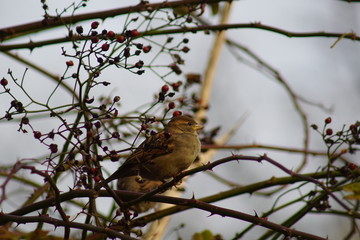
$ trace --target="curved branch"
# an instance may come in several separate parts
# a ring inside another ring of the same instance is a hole
[[[195,33],[199,31],[221,31],[233,29],[258,29],[268,31],[286,36],[290,38],[295,37],[299,38],[312,37],[321,37],[340,38],[349,39],[353,40],[360,41],[360,37],[356,36],[356,34],[352,32],[346,33],[341,33],[323,32],[325,31],[317,32],[294,32],[281,29],[259,23],[249,23],[247,24],[224,24],[208,26],[187,27],[171,29],[161,30],[152,31],[140,32],[138,37],[149,36],[154,36],[170,34],[174,34]],[[74,36],[70,37],[67,37],[35,42],[24,43],[18,44],[0,45],[0,51],[7,51],[15,49],[29,49],[31,50],[35,48],[53,44],[56,44],[71,41],[82,40],[87,39],[82,36]]]

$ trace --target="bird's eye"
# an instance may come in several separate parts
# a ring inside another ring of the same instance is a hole
[[[186,123],[190,126],[194,124],[191,122]]]

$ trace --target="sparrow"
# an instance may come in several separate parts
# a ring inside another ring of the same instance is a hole
[[[156,189],[159,186],[164,183],[161,181],[149,180],[144,178],[140,179],[139,178],[138,176],[131,176],[127,177],[124,177],[119,179],[117,183],[117,189],[120,190],[124,190],[136,192],[146,193]],[[143,201],[139,203],[131,206],[130,205],[130,209],[137,212],[138,213],[142,213],[147,211],[155,207],[156,203],[147,201]]]
[[[192,118],[188,116],[178,116],[172,118],[165,127],[164,130],[159,132],[143,141],[139,146],[114,173],[104,180],[99,183],[95,188],[95,190],[99,190],[104,185],[116,179],[132,176],[139,176],[151,180],[162,181],[169,178],[174,177],[191,165],[200,151],[201,145],[197,132],[199,130],[203,128],[203,126],[199,124]]]

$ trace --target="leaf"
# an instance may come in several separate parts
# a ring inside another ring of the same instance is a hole
[[[195,233],[192,238],[192,240],[215,240],[215,238],[211,231],[209,230],[204,230],[203,232],[199,233]]]
[[[346,185],[342,187],[343,190],[349,192],[353,192],[353,194],[348,195],[344,196],[345,199],[354,200],[360,200],[360,182],[355,182]]]
[[[351,183],[343,186],[342,188],[344,191],[348,191],[356,193],[359,193],[360,195],[360,182],[353,182],[355,183]]]

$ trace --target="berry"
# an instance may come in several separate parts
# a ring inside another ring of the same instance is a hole
[[[69,68],[70,67],[74,65],[73,61],[69,60],[71,61],[67,61],[66,64]]]
[[[2,86],[6,86],[8,84],[8,80],[4,78],[2,78],[0,82],[0,83]]]
[[[167,85],[163,85],[161,89],[162,92],[165,93],[168,91],[169,91],[169,86]]]
[[[98,176],[94,176],[94,178],[93,178],[95,182],[100,182],[101,180],[101,178],[97,175]]]
[[[135,29],[134,29],[132,30],[131,31],[131,37],[135,37],[139,36],[139,32]]]
[[[21,120],[21,123],[25,125],[29,124],[29,119],[27,117],[23,117]]]
[[[40,139],[40,138],[42,135],[40,131],[34,131],[33,134],[34,134],[34,138],[39,139]]]
[[[102,31],[102,35],[106,35],[107,34],[107,30],[105,29],[103,30]]]
[[[180,111],[174,111],[173,113],[173,117],[181,116],[182,114],[182,112]]]
[[[191,50],[189,48],[185,46],[186,47],[183,47],[182,51],[185,53],[189,52]]]
[[[148,53],[151,49],[151,48],[150,44],[149,46],[145,46],[143,47],[143,51],[144,53]]]
[[[319,127],[315,124],[312,124],[311,127],[315,130],[319,129],[317,128]]]
[[[175,107],[175,103],[173,102],[169,102],[168,107],[170,109],[174,109]]]
[[[78,34],[82,34],[83,32],[83,27],[82,26],[78,26],[76,27],[76,31]]]
[[[125,41],[125,37],[122,35],[121,35],[117,37],[117,42],[122,43]]]
[[[102,51],[106,51],[109,50],[109,44],[105,43],[101,46]]]
[[[119,96],[115,96],[113,100],[113,102],[119,102],[120,101],[120,97]]]
[[[98,28],[99,24],[99,22],[97,21],[95,21],[91,23],[91,28],[94,29]]]
[[[58,151],[58,147],[57,144],[50,144],[49,149],[50,149],[52,153],[56,153]]]
[[[135,63],[134,67],[135,65],[135,67],[140,69],[141,68],[143,67],[144,63],[144,62],[140,60],[136,63]]]
[[[89,169],[89,173],[93,175],[97,174],[98,170],[97,172],[97,168],[93,168],[95,167]]]
[[[95,122],[95,124],[94,124],[96,128],[100,128],[101,127],[101,123],[98,121],[99,122]]]
[[[98,43],[99,42],[99,38],[97,36],[93,36],[92,38],[91,36],[91,42],[94,43]]]
[[[332,135],[333,134],[333,130],[331,128],[327,128],[329,129],[326,129],[326,135]]]
[[[103,64],[103,58],[99,57],[97,58],[97,62],[101,64],[102,62]]]
[[[143,44],[139,43],[137,45],[136,43],[136,47],[139,49],[142,49],[143,48]]]
[[[350,170],[354,170],[358,167],[353,163],[349,163],[348,166]]]
[[[183,43],[188,43],[189,41],[189,39],[188,38],[184,38],[183,41]]]
[[[124,49],[124,55],[126,58],[130,56],[130,48],[128,47]]]
[[[332,120],[331,117],[329,117],[325,119],[325,123],[328,124],[330,124]]]
[[[180,80],[179,82],[173,83],[171,85],[174,91],[178,91],[180,86],[181,86],[182,82]]]
[[[113,39],[115,37],[115,33],[113,31],[109,31],[108,33],[107,31],[107,36],[111,39]]]
[[[119,132],[113,132],[112,135],[113,138],[119,138],[120,136]]]

